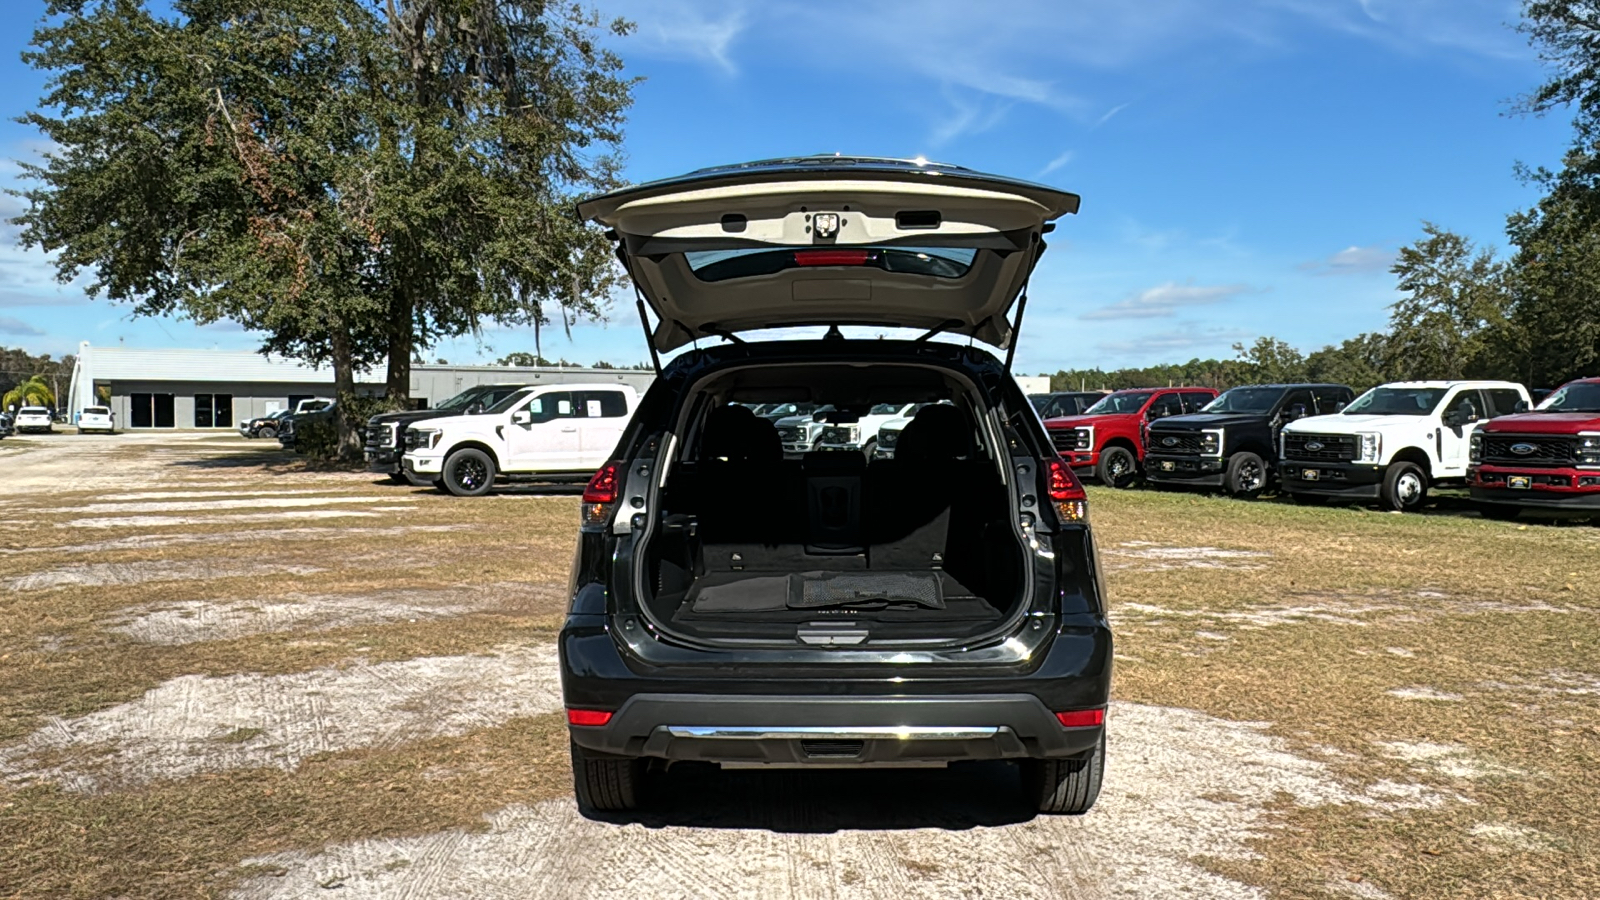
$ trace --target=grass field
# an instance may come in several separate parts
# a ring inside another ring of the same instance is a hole
[[[700,794],[751,792],[741,806],[629,825],[584,822],[571,812],[564,732],[551,654],[562,612],[577,500],[524,489],[474,501],[376,484],[365,474],[306,471],[260,444],[206,435],[172,441],[63,437],[4,441],[4,465],[38,473],[0,501],[0,897],[304,896],[447,896],[471,892],[558,896],[654,896],[646,887],[606,887],[608,871],[660,867],[690,896],[1096,896],[1580,898],[1600,896],[1600,778],[1600,526],[1490,522],[1457,508],[1416,516],[1152,492],[1091,490],[1092,516],[1106,565],[1119,644],[1107,798],[1084,819],[1035,819],[989,797],[1006,769],[893,776],[683,776],[668,789],[692,807]],[[583,860],[583,883],[547,874],[566,859]],[[1022,847],[1030,869],[995,866]],[[515,887],[539,872],[538,890]],[[883,804],[910,811],[883,819]]]

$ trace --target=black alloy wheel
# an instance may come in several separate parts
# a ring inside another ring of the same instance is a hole
[[[465,448],[454,452],[446,459],[443,469],[443,478],[447,490],[457,496],[480,496],[487,493],[493,486],[495,471],[494,461],[484,451],[473,448]]]
[[[1236,498],[1252,499],[1258,496],[1267,486],[1267,468],[1260,456],[1250,452],[1238,452],[1230,459],[1227,469],[1226,487],[1229,493]]]
[[[1137,476],[1137,462],[1132,452],[1125,447],[1113,446],[1102,451],[1100,460],[1096,468],[1096,475],[1103,484],[1118,489],[1131,487]]]

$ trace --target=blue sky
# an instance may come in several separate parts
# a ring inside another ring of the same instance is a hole
[[[1513,174],[1514,162],[1555,165],[1568,141],[1567,121],[1510,116],[1508,102],[1541,79],[1537,59],[1512,29],[1519,4],[1505,0],[1013,0],[1005,4],[692,0],[609,0],[598,8],[636,21],[638,33],[614,43],[640,84],[627,133],[628,178],[642,181],[719,163],[811,152],[930,158],[1041,181],[1081,193],[1082,212],[1062,223],[1034,281],[1017,364],[1021,372],[1134,365],[1231,354],[1230,345],[1269,333],[1307,350],[1384,326],[1394,295],[1389,261],[1430,220],[1489,244],[1503,244],[1504,215],[1537,199]],[[56,285],[43,255],[14,247],[15,230],[6,225],[0,250],[0,344],[59,354],[86,340],[99,344],[255,349],[257,340],[235,327],[130,317],[127,308],[88,299],[78,287]],[[0,10],[0,90],[8,120],[0,131],[0,182],[15,182],[14,161],[39,152],[39,137],[8,119],[30,108],[43,81],[17,59],[44,4],[13,1]],[[647,357],[630,303],[618,302],[609,323],[578,325],[569,344],[558,328],[545,334],[545,354],[583,361],[635,362]],[[489,361],[511,350],[533,350],[531,330],[490,328],[428,352],[454,362]],[[5,197],[0,211],[14,216],[18,201]]]

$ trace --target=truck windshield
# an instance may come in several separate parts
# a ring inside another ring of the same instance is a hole
[[[440,403],[435,409],[442,410],[451,410],[464,409],[488,393],[487,389],[476,386],[451,397]]]
[[[1446,388],[1413,388],[1379,387],[1371,389],[1346,407],[1343,412],[1347,415],[1426,415],[1436,407],[1446,392]]]
[[[1151,390],[1140,392],[1118,393],[1110,394],[1100,400],[1082,414],[1086,415],[1111,414],[1122,413],[1129,414],[1139,412],[1154,394]]]
[[[1228,390],[1202,408],[1203,412],[1269,413],[1285,392],[1278,388],[1245,387]]]
[[[1600,412],[1600,383],[1590,382],[1568,384],[1562,387],[1549,396],[1537,409],[1541,412]]]

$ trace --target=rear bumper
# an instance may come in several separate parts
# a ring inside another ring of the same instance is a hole
[[[1286,493],[1352,498],[1371,499],[1379,497],[1385,470],[1382,466],[1327,462],[1310,462],[1286,460],[1279,464],[1279,477],[1282,488]],[[1307,471],[1315,471],[1316,478],[1306,478]]]
[[[564,702],[568,708],[613,712],[604,726],[570,726],[573,740],[586,748],[615,754],[754,765],[911,765],[962,760],[1077,756],[1095,747],[1102,727],[1063,728],[1055,712],[1104,708],[1108,701],[1112,663],[1112,634],[1103,623],[1061,626],[1040,655],[1022,665],[889,662],[896,654],[885,650],[883,663],[744,664],[650,665],[619,648],[604,615],[575,614],[568,619],[559,641]],[[845,756],[820,754],[806,741],[860,741],[861,747]]]
[[[1147,454],[1145,461],[1145,476],[1150,482],[1198,486],[1222,487],[1226,479],[1226,458]]]
[[[1099,743],[1103,726],[1064,728],[1037,697],[1025,694],[850,698],[799,695],[751,697],[686,694],[642,694],[629,698],[605,726],[570,726],[573,741],[588,749],[614,754],[733,764],[783,766],[837,765],[896,766],[988,759],[1073,757],[1089,752]]]

